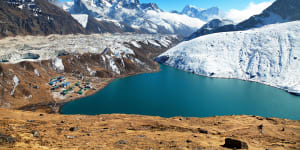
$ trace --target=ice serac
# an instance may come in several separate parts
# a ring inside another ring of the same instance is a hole
[[[186,39],[192,39],[201,36],[214,33],[233,31],[241,31],[250,29],[260,27],[271,24],[281,23],[293,21],[300,20],[300,0],[276,0],[271,6],[264,10],[261,14],[253,16],[246,20],[242,22],[235,25],[231,24],[218,27],[213,29],[208,32],[204,33],[200,31],[203,29],[200,29],[194,33],[193,34],[193,35]]]
[[[153,33],[172,34],[176,34],[184,36],[188,36],[206,23],[198,18],[191,17],[181,14],[166,12],[162,11],[155,3],[141,3],[137,0],[130,1],[128,0],[75,0],[73,5],[69,12],[73,14],[87,14],[92,17],[94,17],[98,20],[103,21],[111,20],[109,21],[115,21],[121,24],[125,24],[138,30],[144,33]]]
[[[207,35],[196,38],[192,40],[183,42],[175,47],[160,55],[156,60],[161,63],[186,71],[201,75],[212,77],[229,78],[234,78],[258,82],[280,88],[295,94],[300,94],[300,35],[300,21],[295,21],[293,22],[269,25],[259,28],[243,31],[227,32]]]

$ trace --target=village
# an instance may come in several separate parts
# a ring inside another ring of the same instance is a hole
[[[48,84],[49,84],[51,92],[53,93],[54,97],[60,97],[61,99],[65,98],[65,96],[71,97],[75,97],[83,95],[89,90],[97,90],[91,85],[90,81],[86,80],[80,75],[73,77],[68,77],[68,78],[64,76],[55,77],[51,78]]]

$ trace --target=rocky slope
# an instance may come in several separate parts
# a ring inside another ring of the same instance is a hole
[[[5,107],[18,109],[35,110],[48,105],[53,106],[54,103],[59,103],[76,98],[76,95],[66,96],[61,95],[60,93],[51,91],[51,86],[47,85],[51,78],[64,75],[71,83],[88,81],[94,84],[95,89],[98,90],[108,84],[111,79],[140,73],[158,71],[158,65],[152,59],[178,42],[177,36],[168,35],[155,35],[119,34],[94,34],[92,35],[52,35],[45,37],[30,36],[22,37],[11,37],[0,40],[0,59],[3,63],[0,63],[0,77],[1,93],[0,101],[1,107]],[[90,91],[87,95],[92,93],[97,91]],[[79,80],[78,76],[83,76]]]
[[[265,25],[280,23],[282,23],[292,21],[300,20],[300,1],[298,0],[276,0],[271,6],[264,10],[261,14],[253,16],[246,20],[242,22],[235,25],[232,24],[226,25],[211,29],[209,32],[202,32],[202,29],[200,29],[194,33],[189,37],[186,39],[191,39],[208,34],[223,32],[236,31],[240,31],[247,30],[253,28],[261,27]]]
[[[118,22],[122,24],[126,24],[138,30],[148,33],[176,34],[186,36],[192,33],[197,29],[201,27],[205,22],[200,20],[200,19],[189,17],[188,16],[174,13],[164,12],[155,4],[151,3],[146,4],[142,4],[137,0],[133,1],[121,0],[112,1],[108,0],[95,0],[97,1],[89,0],[75,0],[73,5],[69,11],[72,14],[87,14],[90,16],[97,18],[102,21],[112,20]]]
[[[300,21],[271,25],[260,28],[244,31],[229,32],[213,34],[199,37],[189,41],[183,42],[164,53],[157,58],[157,61],[179,69],[197,74],[211,77],[232,78],[258,82],[280,88],[295,94],[300,94],[300,69],[299,71],[300,63],[299,59],[300,57]]]
[[[266,118],[255,116],[229,116],[205,118],[185,118],[181,117],[171,118],[166,118],[147,116],[125,115],[118,114],[94,116],[70,116],[19,111],[2,109],[0,107],[0,149],[175,149],[219,149],[217,150],[233,149],[233,147],[255,150],[275,149],[278,150],[295,150],[300,148],[300,122],[273,118]],[[234,141],[229,139],[234,139],[239,141]],[[227,144],[224,143],[227,138]]]
[[[55,5],[51,4],[46,0],[38,0],[32,1],[28,0],[24,1],[16,0],[0,0],[0,38],[2,37],[20,35],[39,35],[62,34],[86,33],[85,29],[69,14]]]

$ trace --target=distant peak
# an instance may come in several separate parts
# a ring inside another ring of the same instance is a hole
[[[189,8],[198,8],[194,5],[187,5],[184,7]]]

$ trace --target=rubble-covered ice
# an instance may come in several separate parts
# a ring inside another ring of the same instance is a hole
[[[137,34],[125,33],[123,34],[103,34],[81,35],[61,35],[39,36],[25,36],[9,37],[0,40],[0,61],[10,63],[17,63],[25,60],[28,61],[28,59],[22,57],[27,54],[31,54],[31,56],[40,56],[35,59],[30,59],[29,61],[47,60],[55,58],[63,53],[64,55],[73,54],[96,53],[102,53],[108,47],[115,55],[128,54],[135,54],[126,43],[131,43],[133,41],[137,43],[141,42],[147,44],[155,44],[155,46],[161,47],[161,45],[166,46],[170,46],[173,42],[167,42],[172,39],[176,39],[178,37],[173,35],[149,34]],[[157,43],[160,39],[164,39],[161,43]],[[149,40],[152,43],[148,43]]]

